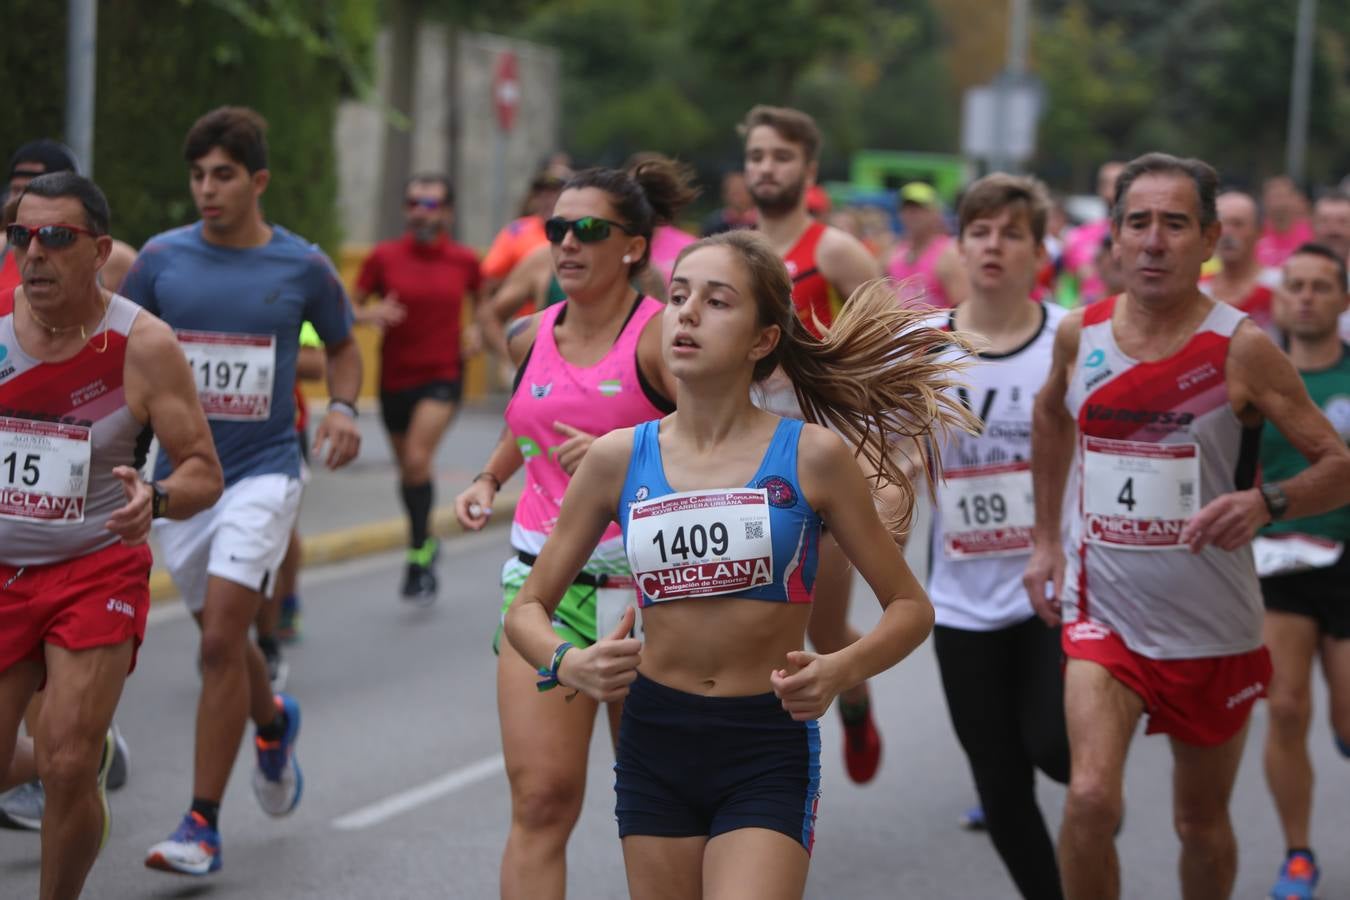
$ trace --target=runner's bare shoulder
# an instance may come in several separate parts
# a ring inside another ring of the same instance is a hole
[[[507,327],[506,340],[512,364],[518,367],[523,361],[533,345],[537,334],[542,311],[515,320]]]
[[[1052,376],[1059,370],[1066,376],[1071,372],[1078,352],[1084,316],[1084,308],[1070,310],[1062,319],[1056,329],[1053,351]]]

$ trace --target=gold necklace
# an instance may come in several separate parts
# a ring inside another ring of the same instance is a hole
[[[38,314],[25,294],[24,301],[34,322],[49,333],[53,338],[61,334],[79,329],[82,342],[87,342],[89,337],[84,322],[66,326],[53,326],[43,320]],[[99,322],[100,326],[105,323],[110,305],[109,299],[103,299],[103,310]],[[95,352],[101,353],[106,352],[108,345],[108,336],[105,330],[104,336],[105,338],[102,349],[95,348]]]

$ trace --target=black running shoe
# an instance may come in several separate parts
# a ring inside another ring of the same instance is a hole
[[[401,593],[404,599],[419,606],[428,606],[435,602],[438,586],[434,572],[429,568],[418,564],[409,562],[407,567]]]

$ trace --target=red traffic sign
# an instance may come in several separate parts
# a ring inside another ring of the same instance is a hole
[[[512,130],[516,114],[519,107],[521,92],[518,74],[518,62],[515,53],[511,51],[504,51],[498,55],[493,78],[493,102],[499,127],[504,133]]]

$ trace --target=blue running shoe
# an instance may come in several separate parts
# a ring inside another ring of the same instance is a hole
[[[1289,854],[1282,866],[1278,878],[1269,895],[1272,900],[1312,900],[1320,876],[1320,872],[1312,855],[1301,850]]]
[[[961,816],[959,822],[961,828],[971,831],[982,831],[986,830],[986,822],[983,809],[980,804],[976,804],[965,811]]]
[[[177,829],[169,838],[151,847],[148,852],[145,862],[146,867],[166,872],[199,876],[203,876],[219,870],[222,864],[221,841],[217,830],[210,827],[205,818],[195,812],[189,812]]]
[[[268,741],[256,736],[257,765],[252,781],[254,793],[262,809],[270,816],[277,817],[288,815],[299,804],[303,790],[303,776],[295,754],[295,745],[300,727],[300,709],[297,701],[290,694],[278,693],[274,699],[279,713],[286,717],[286,729],[280,740]]]

